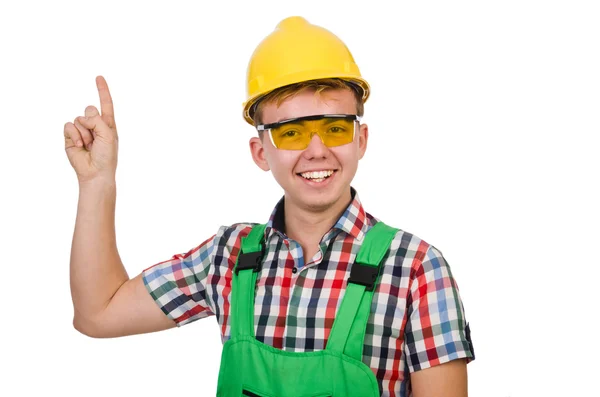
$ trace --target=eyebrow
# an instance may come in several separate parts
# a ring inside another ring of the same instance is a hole
[[[275,123],[272,124],[285,125],[294,125],[294,124],[298,125],[303,124],[304,121],[307,121],[305,120],[292,120],[285,122],[287,121],[283,120],[282,121]]]
[[[301,117],[289,119],[283,119],[274,123],[270,123],[273,124],[285,124],[283,125],[292,124],[300,124],[304,123],[308,121],[314,121],[318,119],[313,119],[309,117],[317,117],[317,116],[303,116],[305,117]],[[345,118],[341,117],[327,117],[327,115],[322,116],[318,115],[319,118],[323,117],[322,121],[325,121],[325,124],[329,124],[334,123],[340,120]],[[286,120],[290,120],[288,121],[286,123]],[[300,119],[302,120],[297,120]]]
[[[328,118],[324,119],[325,123],[324,123],[325,125],[330,124],[337,122],[341,120],[346,120],[343,118]]]
[[[282,123],[277,125],[277,127],[300,127],[304,126],[307,122],[311,122],[315,120],[290,120],[292,121]],[[323,122],[318,124],[320,125],[330,125],[330,124],[338,122],[340,120],[335,119],[333,120],[329,119],[324,119],[319,121]]]
[[[326,123],[327,124],[337,121],[337,119],[352,118],[359,121],[360,117],[355,115],[329,114],[320,114],[322,115],[317,115],[298,117],[290,119],[286,119],[271,123],[265,123],[260,126],[266,129],[277,127],[290,124],[293,125],[297,125],[301,122],[311,120],[316,120],[322,118],[331,117],[334,119]]]

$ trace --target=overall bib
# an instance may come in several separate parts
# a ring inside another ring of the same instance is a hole
[[[247,237],[242,238],[242,248],[233,274],[230,311],[231,337],[223,346],[217,392],[217,397],[238,397],[243,396],[266,397],[380,397],[377,380],[372,370],[361,361],[367,321],[370,314],[373,291],[378,281],[379,265],[398,229],[390,227],[379,221],[366,234],[355,261],[352,265],[350,277],[324,350],[308,352],[287,352],[262,343],[254,337],[254,298],[257,275],[261,268],[265,224],[254,226]]]

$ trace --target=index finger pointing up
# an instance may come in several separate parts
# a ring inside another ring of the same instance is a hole
[[[100,99],[101,109],[101,113],[103,117],[107,122],[110,127],[114,127],[114,109],[111,95],[106,81],[103,76],[96,76],[96,83],[98,90]]]

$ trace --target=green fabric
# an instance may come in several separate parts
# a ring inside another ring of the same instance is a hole
[[[217,392],[218,397],[256,396],[261,397],[353,397],[376,397],[380,395],[377,380],[372,370],[361,361],[364,336],[374,291],[365,291],[365,286],[348,283],[325,349],[311,352],[287,352],[257,341],[254,334],[254,299],[257,274],[250,268],[233,275],[231,297],[231,337],[223,346]],[[366,265],[378,267],[397,230],[379,222],[367,232],[356,261]],[[265,225],[256,225],[246,238],[242,238],[242,253],[261,251]]]
[[[251,270],[240,271],[237,277],[234,275],[232,282],[232,300],[230,324],[231,328],[231,338],[241,335],[245,335],[255,337],[254,332],[253,320],[254,310],[254,296],[257,274]],[[254,252],[262,250],[262,242],[264,234],[265,224],[260,224],[253,227],[248,236],[242,238],[242,253]]]
[[[365,239],[357,255],[356,263],[357,262],[374,266],[379,266],[398,230],[387,225],[380,221],[366,234]],[[363,343],[366,331],[366,326],[371,310],[371,304],[374,291],[365,291],[363,296],[346,345],[345,354],[358,360],[361,360],[363,353]],[[351,283],[349,286],[361,287]]]

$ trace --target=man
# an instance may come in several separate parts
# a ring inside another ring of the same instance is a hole
[[[360,120],[370,90],[344,43],[330,32],[299,17],[286,18],[255,50],[248,68],[248,95],[243,112],[245,120],[256,128],[259,136],[249,139],[253,161],[263,170],[271,172],[285,193],[264,225],[244,223],[221,227],[216,234],[188,252],[152,266],[130,280],[117,252],[114,227],[115,181],[118,139],[111,96],[103,78],[97,77],[102,115],[92,106],[86,107],[85,116],[65,125],[66,153],[79,178],[80,197],[71,258],[71,281],[75,329],[92,337],[113,337],[157,331],[183,325],[211,315],[217,316],[224,344],[218,390],[220,396],[425,396],[467,396],[466,363],[475,357],[455,280],[439,249],[411,234],[391,227],[366,213],[351,182],[367,147],[369,130]]]

